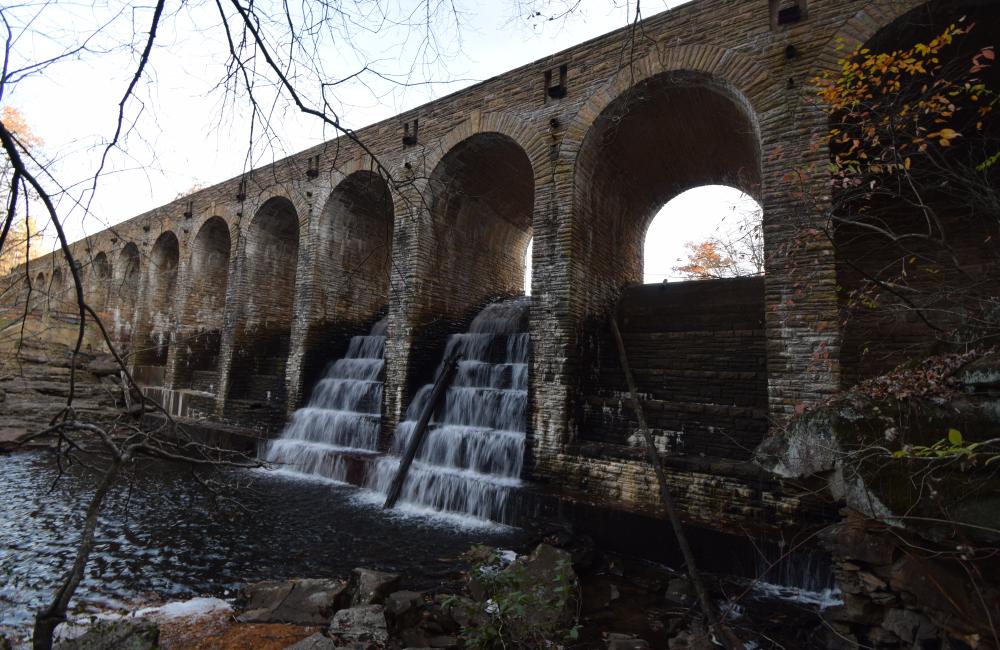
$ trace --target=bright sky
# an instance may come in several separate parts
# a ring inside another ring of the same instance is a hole
[[[279,104],[272,108],[280,137],[272,149],[248,155],[250,135],[248,112],[237,103],[226,104],[215,86],[222,77],[226,48],[214,3],[189,3],[163,20],[147,73],[125,115],[139,118],[135,131],[129,135],[124,152],[112,152],[106,168],[113,172],[102,180],[87,218],[78,216],[66,225],[72,240],[166,203],[196,184],[209,185],[239,174],[246,166],[258,166],[334,137],[320,122]],[[567,19],[549,22],[514,17],[514,7],[531,6],[524,0],[458,3],[464,22],[459,32],[441,32],[452,40],[440,46],[450,57],[410,73],[410,78],[454,81],[405,87],[389,86],[371,91],[358,84],[338,89],[336,109],[345,124],[356,129],[623,26],[635,15],[634,1],[586,0]],[[131,46],[122,51],[63,62],[13,87],[2,99],[20,110],[34,131],[45,140],[44,156],[56,162],[55,173],[67,183],[85,183],[96,167],[103,145],[113,134],[118,103],[131,76],[150,14],[137,12],[125,23]],[[703,240],[717,231],[719,219],[731,213],[739,192],[711,189],[686,193],[671,202],[649,229],[646,257],[658,264],[647,269],[647,283],[675,277],[670,268],[685,257],[684,242]],[[14,45],[25,60],[53,51],[54,44],[79,34],[77,25],[93,25],[129,5],[127,0],[104,0],[108,3],[92,6],[56,3],[40,5],[46,12],[37,31]],[[368,37],[362,30],[357,40],[382,71],[407,68],[400,52],[413,51],[410,43],[394,41],[382,34]],[[653,0],[642,4],[644,17],[683,4],[687,0]],[[353,69],[358,61],[327,64],[333,77]],[[574,0],[553,0],[541,6],[556,13]],[[122,32],[108,34],[107,41],[122,40]]]

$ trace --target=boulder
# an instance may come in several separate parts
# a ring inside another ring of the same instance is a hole
[[[107,621],[100,621],[90,626],[84,634],[74,639],[63,642],[56,645],[57,650],[154,650],[159,647],[159,627],[155,622],[139,618]]]
[[[372,642],[378,644],[385,644],[389,638],[383,606],[377,605],[363,605],[340,610],[334,615],[330,623],[329,632],[345,642]]]
[[[384,609],[387,620],[394,629],[400,629],[413,626],[421,621],[421,611],[424,604],[423,593],[411,591],[398,591],[390,594],[385,598]]]
[[[520,557],[500,572],[507,578],[506,583],[526,592],[530,591],[536,602],[556,603],[561,599],[556,590],[567,586],[576,592],[577,578],[572,566],[572,558],[569,552],[541,543],[530,555]],[[572,596],[564,601],[562,609],[551,607],[542,607],[525,613],[524,619],[526,623],[543,627],[559,628],[560,624],[571,620],[576,609],[576,604]]]
[[[357,568],[353,570],[350,582],[351,602],[352,606],[375,604],[381,604],[390,593],[398,590],[400,579],[399,574],[382,572],[364,568]]]
[[[684,577],[677,577],[669,580],[663,597],[670,603],[687,607],[692,606],[695,602],[695,597],[693,588],[689,580]]]
[[[617,633],[609,633],[606,642],[607,650],[648,650],[650,647],[647,641],[632,635]]]
[[[246,605],[245,610],[238,618],[242,623],[289,623],[299,625],[325,625],[337,610],[346,604],[346,586],[343,581],[332,579],[295,579],[286,581],[268,581],[257,583],[244,587],[241,594]]]
[[[935,626],[927,618],[912,610],[902,609],[891,609],[886,614],[881,626],[909,645],[918,644],[923,641],[937,637]]]
[[[85,367],[87,371],[98,377],[110,376],[117,375],[122,369],[112,355],[102,355],[89,362]]]
[[[286,647],[284,650],[334,650],[338,647],[334,641],[320,633],[316,633],[296,643]]]

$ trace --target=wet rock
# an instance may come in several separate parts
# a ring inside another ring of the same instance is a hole
[[[350,584],[350,591],[353,595],[351,601],[352,606],[360,605],[381,604],[387,595],[398,590],[400,579],[398,574],[382,572],[364,568],[355,568],[352,573]]]
[[[824,547],[836,557],[848,558],[874,565],[886,565],[892,563],[896,547],[882,536],[869,534],[864,521],[854,513],[850,513],[845,521],[829,527],[819,535]]]
[[[668,641],[668,646],[669,650],[715,650],[715,647],[706,633],[701,630],[688,630],[680,633]]]
[[[482,602],[459,596],[453,597],[440,595],[435,598],[436,604],[441,605],[434,609],[431,615],[439,623],[441,628],[455,630],[485,623],[487,619]]]
[[[91,625],[83,635],[74,639],[60,643],[55,646],[59,650],[155,650],[159,645],[159,629],[156,623],[143,619],[123,619],[111,621],[101,621]]]
[[[316,633],[307,638],[286,647],[285,650],[333,650],[338,647],[335,642],[321,633]]]
[[[610,633],[606,640],[606,644],[607,650],[648,650],[650,647],[646,640],[630,635],[618,633]]]
[[[617,600],[620,596],[620,592],[618,588],[615,584],[608,582],[599,582],[599,583],[591,585],[584,589],[583,594],[582,612],[595,612],[609,607],[613,601]]]
[[[329,628],[330,633],[347,642],[371,642],[379,644],[385,644],[389,638],[383,606],[377,605],[363,605],[340,610],[334,615]]]
[[[443,635],[430,638],[428,641],[428,646],[432,648],[455,648],[459,647],[459,642],[456,636]]]
[[[423,594],[419,592],[409,591],[398,591],[390,594],[385,598],[384,607],[387,620],[394,629],[400,629],[416,625],[421,620],[421,610],[424,603]]]
[[[557,589],[568,587],[574,594],[578,583],[576,575],[572,567],[572,557],[568,551],[557,549],[547,544],[540,544],[530,555],[520,557],[500,572],[509,588],[531,594],[535,601],[541,603],[557,603],[560,599]],[[566,599],[562,608],[547,607],[530,610],[524,614],[524,623],[553,629],[570,620],[575,612],[577,604],[573,598]]]
[[[85,369],[97,377],[102,377],[112,375],[117,375],[122,369],[112,355],[103,355],[96,358],[86,365]]]
[[[671,603],[683,606],[691,606],[694,602],[694,591],[688,579],[681,577],[669,579],[664,596],[665,600]]]
[[[244,613],[239,617],[240,622],[253,623],[273,623],[278,622],[302,625],[324,625],[336,611],[346,603],[346,586],[342,581],[325,579],[296,579],[287,581],[267,581],[245,586],[242,591],[242,597],[246,604]]]
[[[891,609],[886,614],[881,626],[908,644],[911,644],[934,638],[936,634],[935,626],[925,617],[915,611],[900,609]]]
[[[409,628],[404,630],[400,633],[399,637],[405,647],[424,648],[428,647],[428,637],[418,628]]]

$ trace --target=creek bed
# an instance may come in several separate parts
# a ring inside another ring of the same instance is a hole
[[[180,466],[145,461],[135,468],[133,481],[122,480],[105,502],[96,545],[73,605],[76,612],[129,608],[138,603],[203,595],[231,597],[242,582],[289,577],[347,577],[353,567],[364,566],[402,573],[407,588],[426,589],[455,579],[463,563],[456,557],[475,543],[517,547],[526,542],[527,534],[516,529],[494,526],[469,527],[455,521],[387,513],[352,487],[294,478],[262,470],[224,470],[215,475],[227,484],[221,494],[229,499],[214,499]],[[52,456],[38,451],[0,456],[0,634],[22,637],[30,628],[34,612],[45,603],[73,557],[84,512],[95,482],[93,476],[73,471],[54,484],[58,471]]]

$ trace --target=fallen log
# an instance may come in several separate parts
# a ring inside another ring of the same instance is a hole
[[[443,397],[457,369],[459,356],[457,352],[453,352],[445,361],[433,387],[431,394],[416,424],[407,449],[402,459],[397,473],[391,485],[383,509],[389,509],[393,508],[399,496],[407,474],[414,458],[418,452],[426,433],[430,419]]]
[[[680,520],[676,512],[667,480],[652,436],[649,430],[642,405],[628,359],[624,343],[617,321],[617,308],[611,315],[611,328],[616,342],[620,364],[625,377],[631,400],[638,420],[640,432],[645,442],[647,459],[654,469],[660,489],[660,495],[676,540],[684,558],[687,572],[697,596],[699,604],[708,624],[709,630],[724,647],[734,650],[743,646],[731,631],[720,623],[718,614],[712,602],[696,565],[694,556]]]

